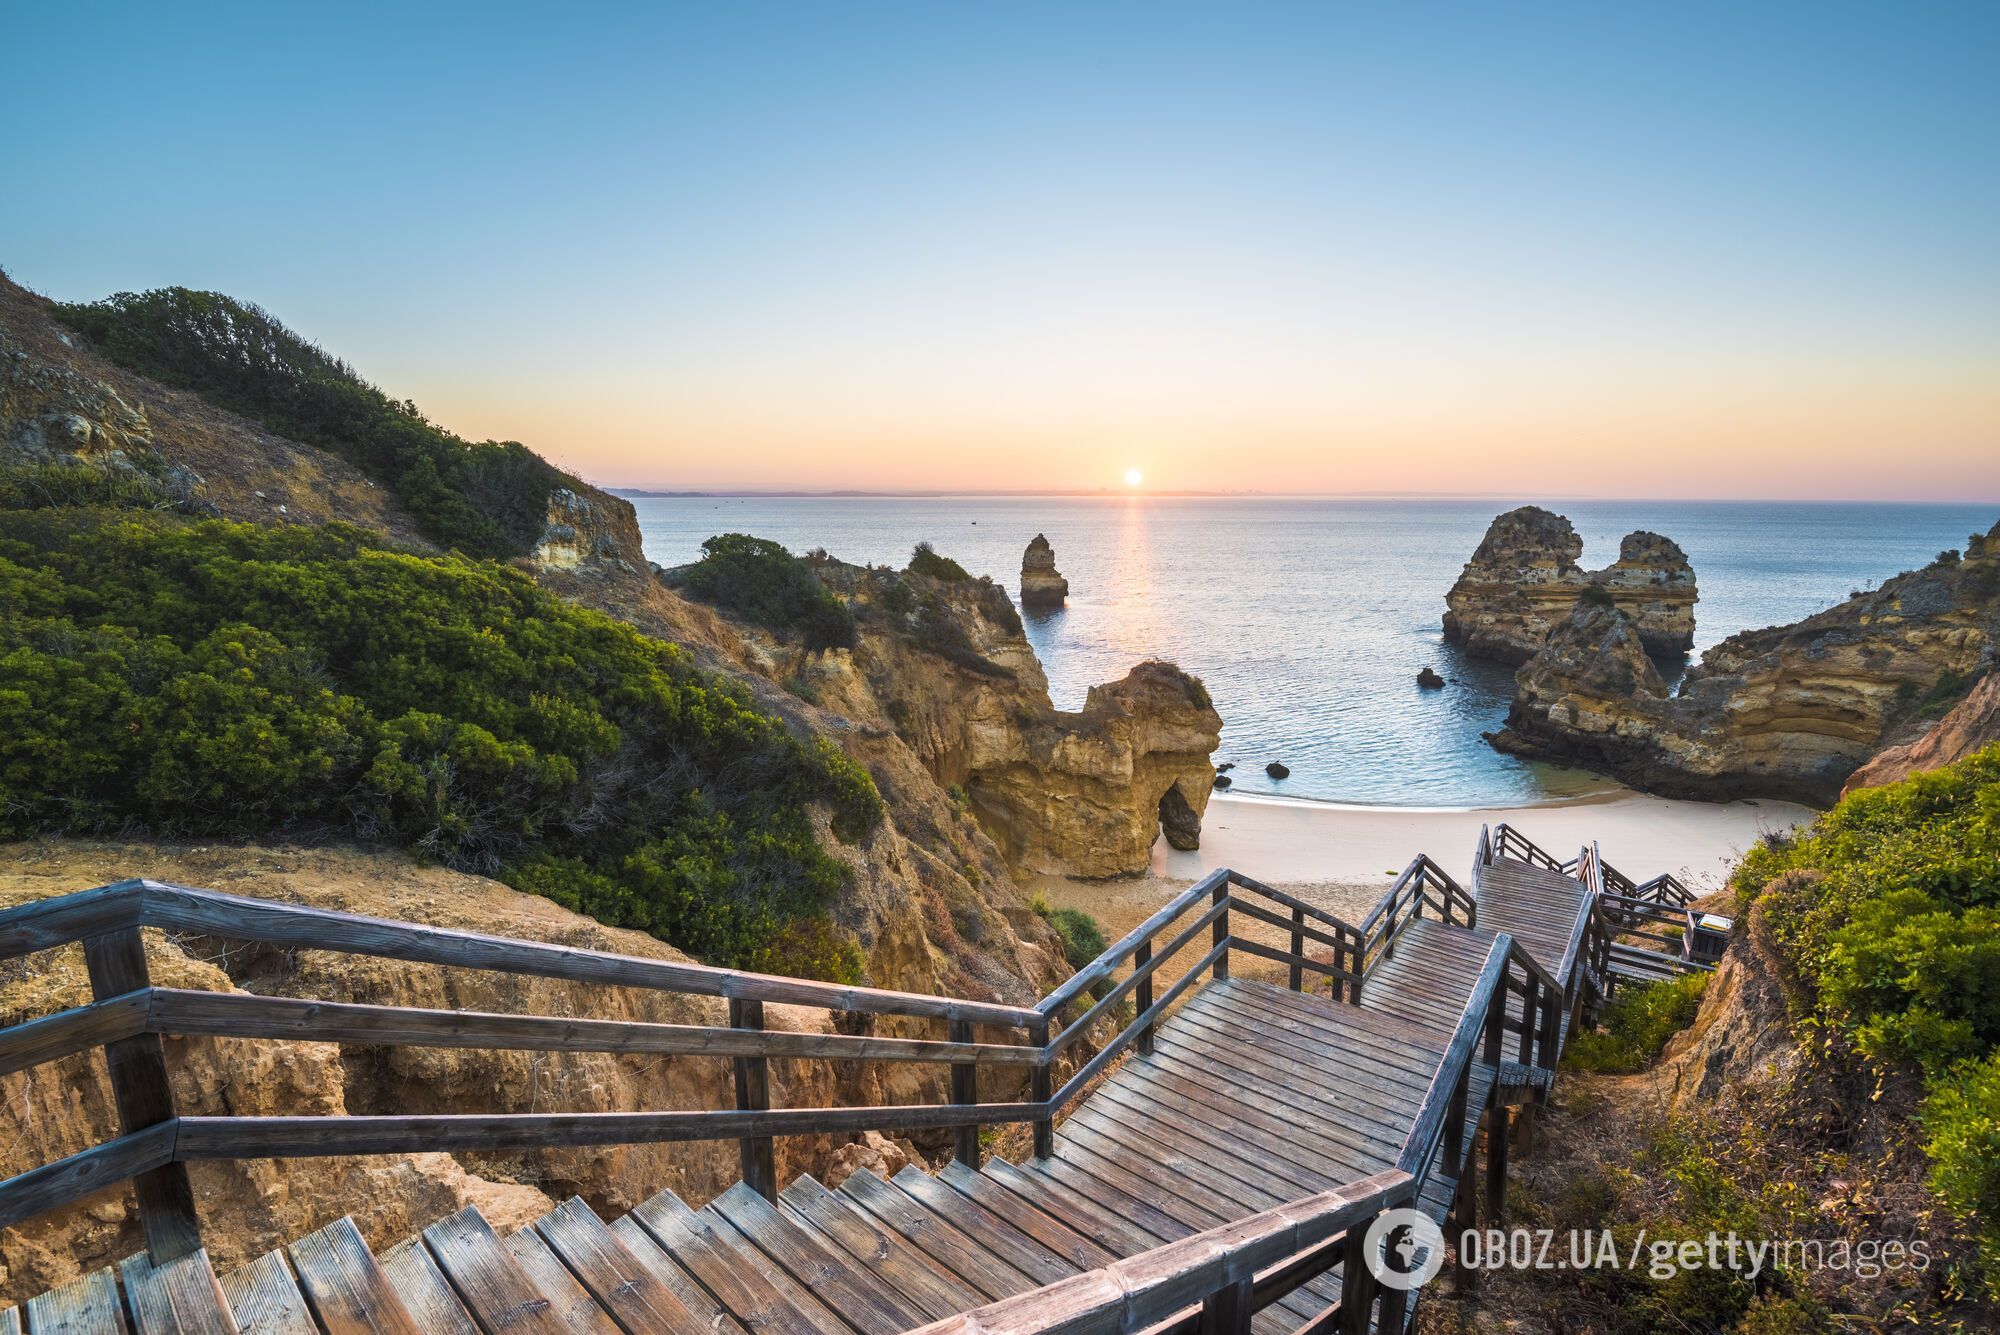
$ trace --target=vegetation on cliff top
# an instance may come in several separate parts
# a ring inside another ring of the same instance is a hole
[[[2000,745],[1947,767],[1851,795],[1795,839],[1770,843],[1747,856],[1734,881],[1744,903],[1762,899],[1776,939],[1811,1004],[1805,1019],[1834,1049],[1853,1051],[1883,1079],[1915,1074],[1928,1091],[1920,1116],[1933,1169],[1932,1185],[1947,1204],[1979,1230],[1989,1278],[2000,1279]]]
[[[0,836],[147,830],[163,835],[343,834],[397,842],[450,865],[491,873],[612,925],[640,927],[715,963],[854,978],[859,958],[824,916],[851,873],[815,839],[814,806],[829,808],[837,835],[853,840],[880,822],[881,802],[867,774],[827,742],[800,740],[730,683],[695,668],[682,650],[541,590],[524,574],[488,561],[398,553],[350,526],[272,529],[127,512],[36,509],[0,514],[0,715]]]
[[[680,573],[680,590],[788,637],[796,635],[810,652],[853,647],[858,637],[853,611],[821,583],[808,559],[795,556],[777,542],[732,532],[712,537],[703,542],[704,558]]]
[[[90,338],[99,352],[122,366],[171,386],[192,390],[215,404],[254,419],[277,433],[336,453],[394,492],[428,538],[471,554],[502,558],[525,554],[541,536],[554,488],[580,485],[517,442],[470,443],[426,420],[413,402],[397,402],[361,378],[350,366],[302,338],[258,307],[215,293],[175,287],[140,293],[120,293],[98,302],[57,304],[56,316]]]

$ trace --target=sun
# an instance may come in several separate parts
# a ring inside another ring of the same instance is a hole
[[[1135,488],[1141,485],[1144,479],[1142,471],[1136,467],[1129,467],[1123,475],[1126,486]]]

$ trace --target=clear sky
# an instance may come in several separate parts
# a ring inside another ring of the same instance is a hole
[[[1116,487],[1136,467],[1148,488],[2000,499],[2000,4],[1271,4],[133,5],[17,0],[2,5],[0,264],[20,282],[66,300],[179,283],[252,299],[461,434],[519,439],[599,482],[677,487]]]

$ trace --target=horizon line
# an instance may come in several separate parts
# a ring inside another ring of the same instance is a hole
[[[592,483],[607,493],[626,499],[998,499],[1219,499],[1342,500],[1406,499],[1413,500],[1503,500],[1533,494],[1526,491],[1432,491],[1397,489],[1332,492],[1310,491],[1090,488],[918,488],[912,489],[834,488],[820,489],[732,487],[704,488],[658,488]],[[2000,498],[1913,498],[1889,499],[1850,497],[1637,496],[1595,493],[1543,494],[1543,499],[1552,503],[1594,502],[1827,505],[2000,506]]]

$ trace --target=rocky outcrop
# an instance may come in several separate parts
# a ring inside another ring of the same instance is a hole
[[[1637,634],[1649,653],[1665,658],[1685,654],[1692,647],[1697,586],[1694,573],[1680,547],[1661,535],[1638,530],[1622,539],[1619,560],[1602,571],[1584,571],[1577,563],[1583,544],[1569,519],[1532,505],[1497,516],[1449,593],[1443,625],[1447,639],[1476,655],[1519,666],[1533,656],[1586,590],[1598,588],[1634,620]]]
[[[1842,794],[1896,782],[1914,773],[1950,764],[2000,741],[2000,672],[1989,672],[1970,692],[1915,740],[1882,750],[1848,778]]]
[[[630,574],[647,570],[635,510],[629,501],[592,488],[582,492],[561,486],[550,493],[547,523],[527,559],[539,573],[600,574],[611,572]]]
[[[1695,797],[1775,796],[1817,803],[1834,801],[1848,776],[1910,722],[1927,697],[1990,669],[2000,638],[2000,524],[1972,540],[1962,559],[1955,553],[1794,625],[1742,633],[1709,650],[1672,695],[1647,656],[1636,620],[1616,608],[1579,603],[1516,677],[1517,692],[1504,729],[1492,739],[1505,751],[1600,769],[1650,792]]]
[[[741,628],[778,677],[811,694],[821,708],[866,734],[879,727],[911,750],[936,785],[964,793],[966,809],[1015,870],[1096,878],[1142,872],[1163,829],[1176,847],[1195,848],[1215,772],[1211,761],[1222,723],[1201,683],[1168,663],[1142,662],[1120,681],[1091,688],[1082,711],[1058,711],[1052,705],[1045,676],[1005,590],[987,580],[951,581],[824,560],[813,565],[818,577],[859,612],[860,638],[854,650],[815,655],[788,648],[749,627]]]
[[[1066,598],[1069,585],[1056,569],[1051,545],[1044,535],[1038,533],[1025,549],[1020,576],[1020,601],[1024,608],[1050,608],[1062,606]]]

